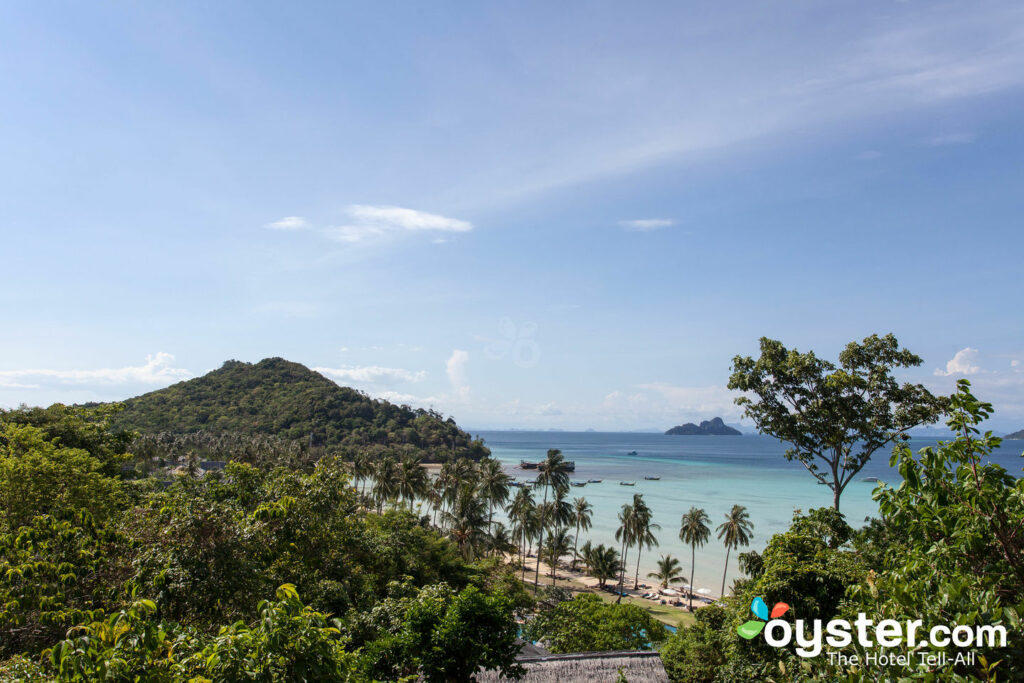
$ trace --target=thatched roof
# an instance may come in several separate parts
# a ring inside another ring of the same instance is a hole
[[[616,683],[620,669],[630,683],[668,683],[669,679],[657,652],[618,651],[550,655],[542,657],[520,657],[517,662],[525,667],[526,673],[519,683],[545,683],[581,681],[599,683]],[[494,670],[477,673],[477,682],[482,683],[503,683],[509,681]]]

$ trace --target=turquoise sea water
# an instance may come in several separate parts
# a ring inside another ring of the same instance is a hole
[[[786,530],[795,510],[832,505],[832,491],[809,474],[800,463],[784,460],[785,445],[770,437],[755,435],[733,436],[668,436],[655,433],[479,432],[494,455],[518,481],[532,481],[537,472],[519,469],[520,460],[541,461],[549,448],[557,448],[577,464],[571,480],[603,479],[602,483],[570,488],[570,498],[583,497],[594,507],[593,529],[579,535],[581,544],[588,538],[595,543],[613,544],[619,509],[637,493],[642,494],[662,529],[657,534],[660,546],[641,555],[640,570],[642,580],[654,567],[660,554],[668,553],[679,558],[689,577],[691,550],[678,539],[680,517],[692,506],[704,507],[711,518],[713,534],[708,544],[697,551],[694,587],[719,595],[726,552],[713,531],[735,503],[747,506],[755,531],[750,549],[761,551],[771,535]],[[899,474],[888,466],[890,450],[879,451],[844,492],[840,508],[852,525],[861,526],[866,518],[878,514],[871,494],[877,484],[860,480],[870,476],[894,486],[900,482]],[[1021,473],[1023,443],[1010,441],[993,455],[993,460],[1018,477]],[[735,550],[729,557],[727,587],[739,574]],[[914,451],[935,444],[934,440],[914,439],[909,443]],[[628,558],[629,572],[636,571],[636,549]],[[634,487],[621,486],[619,481],[635,481]],[[644,476],[660,477],[659,481],[645,481]]]

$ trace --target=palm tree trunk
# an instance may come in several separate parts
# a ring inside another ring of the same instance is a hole
[[[534,587],[535,595],[538,589],[539,578],[540,560],[541,549],[543,546],[543,541],[545,526],[544,514],[546,511],[546,503],[548,492],[548,486],[545,486],[545,495],[542,510],[542,514],[540,526],[540,531],[536,569]]]
[[[725,567],[723,571],[723,575],[721,593],[721,597],[724,597],[725,593],[724,594],[725,589],[726,577],[727,573],[729,556],[731,548],[727,546],[727,554],[726,558]]]
[[[520,545],[521,547],[521,580],[525,582],[525,569],[526,549],[527,533],[524,527],[522,533],[522,537]]]
[[[692,614],[693,608],[692,604],[694,587],[693,586],[695,566],[695,545],[691,545],[691,578],[689,590],[689,610]]]
[[[622,553],[621,551],[622,560],[620,564],[620,575],[618,585],[617,598],[616,603],[621,602],[622,592],[624,577],[624,572],[626,564],[626,545],[625,534],[622,543]]]
[[[573,559],[571,565],[573,570],[577,569],[576,568],[577,562],[577,558],[578,538],[580,527],[579,521],[577,521],[575,538],[574,542],[573,553]]]
[[[642,542],[638,547],[638,554],[634,584],[634,590],[638,590],[638,581],[639,567],[642,550]]]

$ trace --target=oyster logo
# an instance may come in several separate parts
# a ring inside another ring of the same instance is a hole
[[[750,610],[758,620],[748,620],[737,628],[737,631],[740,636],[748,640],[752,639],[761,633],[769,619],[775,619],[785,614],[789,609],[789,605],[783,602],[779,602],[775,604],[770,613],[766,604],[762,598],[759,596],[753,599]]]

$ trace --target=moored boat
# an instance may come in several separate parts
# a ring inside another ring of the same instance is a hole
[[[660,480],[661,476],[645,476],[644,478],[645,480],[656,481]]]
[[[589,478],[588,483],[602,483],[603,480],[599,479],[590,479]]]
[[[620,481],[620,485],[625,486],[635,486],[635,482],[630,482]]]

